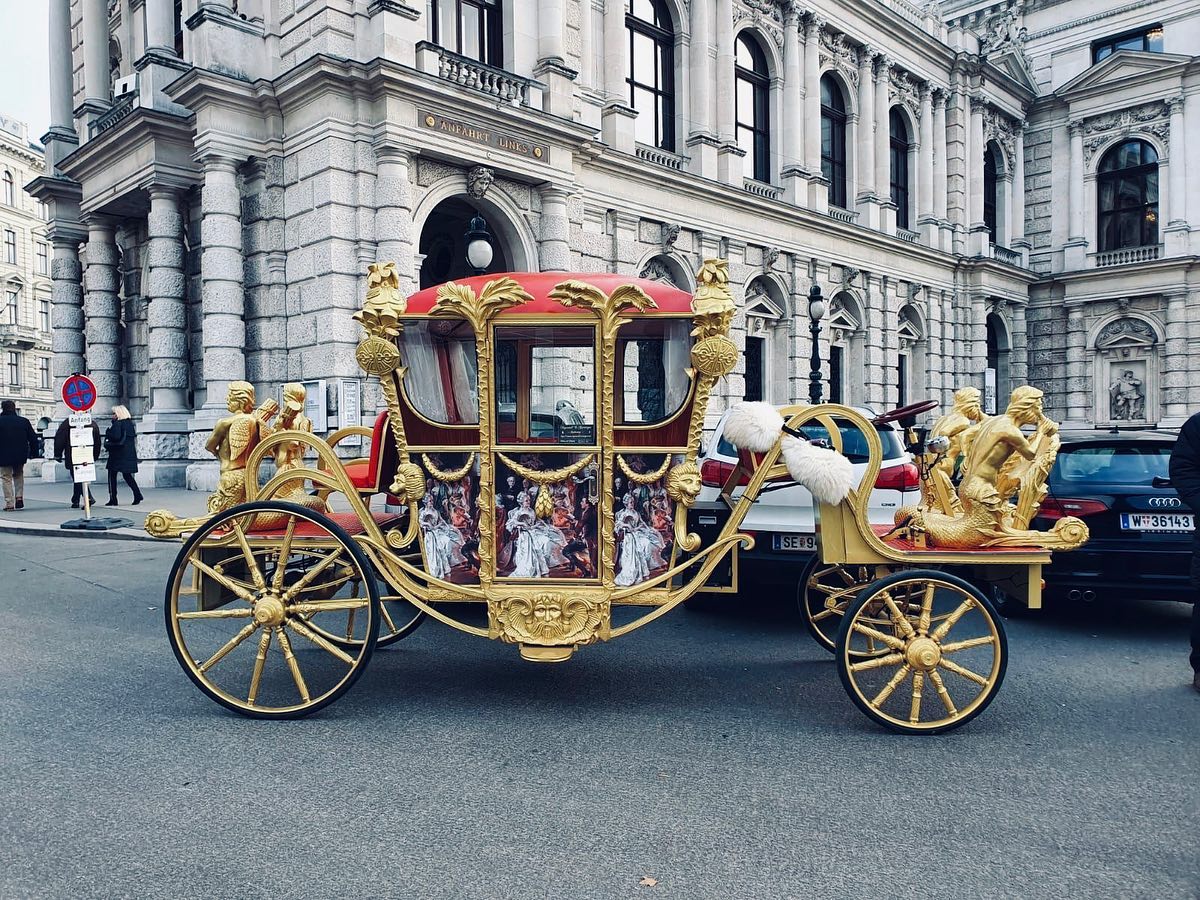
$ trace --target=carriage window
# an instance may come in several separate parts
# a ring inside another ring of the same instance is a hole
[[[496,423],[499,443],[593,444],[595,440],[595,366],[594,329],[590,327],[506,326],[495,329]]]
[[[649,424],[669,418],[679,410],[687,398],[689,386],[687,371],[689,364],[691,319],[643,318],[625,324],[619,332],[618,354],[621,364],[616,374],[617,420],[618,424]]]
[[[405,395],[409,406],[427,418],[438,423],[456,425],[474,424],[478,422],[477,362],[474,332],[467,322],[457,319],[409,320],[397,340],[402,362],[406,369],[403,382]]]

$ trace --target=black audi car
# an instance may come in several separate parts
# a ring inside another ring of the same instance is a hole
[[[1044,570],[1047,591],[1052,597],[1065,595],[1073,599],[1122,599],[1129,596],[1190,601],[1194,593],[1189,580],[1193,516],[1169,483],[1168,464],[1176,433],[1162,431],[1062,432],[1062,445],[1047,483],[1049,491],[1034,521],[1034,527],[1049,528],[1055,520],[1069,515],[1081,518],[1090,528],[1090,541],[1079,550],[1055,553],[1052,564]]]

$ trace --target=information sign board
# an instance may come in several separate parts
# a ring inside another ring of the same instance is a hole
[[[90,426],[93,420],[90,412],[85,412],[81,413],[73,413],[68,416],[68,421],[71,427],[76,428],[85,428]]]
[[[343,428],[361,425],[361,388],[359,379],[343,379],[339,381],[338,392],[339,427]],[[354,446],[361,446],[362,440],[362,435],[349,435],[340,442],[341,445]]]
[[[88,463],[86,464],[72,466],[73,482],[78,483],[92,482],[96,481],[96,469],[94,463]]]
[[[326,383],[324,379],[302,382],[306,390],[306,401],[304,413],[312,423],[314,433],[324,434],[328,429]]]
[[[76,428],[70,428],[70,445],[72,448],[81,447],[94,447],[93,433],[90,427]]]
[[[94,446],[90,443],[80,446],[73,446],[71,455],[73,466],[78,467],[82,465],[90,464],[94,463]]]

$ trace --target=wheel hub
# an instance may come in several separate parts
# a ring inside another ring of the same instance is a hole
[[[258,598],[254,604],[254,619],[260,625],[266,627],[273,627],[282,624],[285,617],[285,605],[279,596],[272,594],[267,594]]]
[[[933,670],[941,660],[941,652],[939,644],[931,638],[926,636],[920,636],[912,639],[904,650],[907,663],[913,668],[922,672]]]

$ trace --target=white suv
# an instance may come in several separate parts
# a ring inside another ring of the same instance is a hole
[[[739,554],[739,569],[744,579],[794,584],[815,549],[815,511],[810,491],[793,482],[767,483],[745,518],[741,530],[755,535],[755,548]],[[891,424],[875,425],[882,443],[884,460],[869,500],[870,523],[892,526],[897,508],[920,502],[919,471],[903,447],[902,432]],[[688,523],[692,530],[704,533],[720,528],[730,512],[718,493],[738,462],[738,449],[723,436],[727,412],[720,420],[700,462],[703,487]],[[854,466],[857,484],[866,468],[868,450],[865,436],[849,423],[841,427],[844,453]],[[800,429],[811,440],[829,442],[826,428],[813,421]],[[869,420],[876,415],[870,409],[856,409]],[[724,582],[720,575],[711,584]]]

